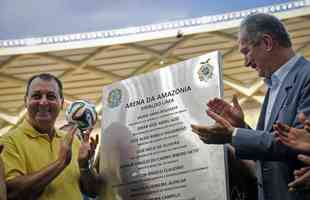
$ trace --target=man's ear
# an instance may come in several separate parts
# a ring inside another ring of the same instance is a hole
[[[261,41],[262,41],[265,47],[266,51],[271,51],[273,49],[274,45],[274,41],[271,35],[269,34],[263,34],[262,37]]]

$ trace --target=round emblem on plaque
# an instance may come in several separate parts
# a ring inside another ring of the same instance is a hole
[[[198,75],[199,80],[202,81],[206,82],[213,77],[213,71],[214,67],[210,64],[209,65],[209,61],[211,59],[206,60],[205,62],[201,62],[200,65],[201,65],[197,73]]]
[[[110,92],[108,96],[108,105],[111,109],[112,108],[116,107],[120,105],[122,96],[122,92],[121,90],[117,88],[118,89],[114,89],[111,91]]]

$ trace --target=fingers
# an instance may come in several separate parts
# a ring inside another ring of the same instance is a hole
[[[208,127],[206,126],[197,125],[191,124],[192,131],[198,134],[202,132],[207,132],[208,131]]]
[[[302,176],[295,178],[296,179],[292,182],[288,184],[288,187],[293,188],[297,188],[303,186],[309,181],[310,175],[310,170],[307,170]]]
[[[215,99],[210,100],[207,105],[209,108],[209,109],[218,114],[221,114],[219,113],[223,112],[224,108],[228,106],[230,107],[230,104],[221,99],[217,98],[213,98]]]
[[[298,114],[298,118],[301,124],[302,123],[304,125],[304,129],[308,132],[310,132],[310,121],[307,119],[306,118],[305,114],[302,112]]]
[[[191,127],[192,128],[192,132],[198,135],[203,142],[207,143],[207,138],[208,134],[206,134],[210,131],[208,131],[208,127],[196,125],[192,124]]]
[[[275,134],[276,138],[277,141],[282,143],[288,146],[292,146],[290,138],[288,136],[288,132],[290,129],[290,127],[285,124],[281,123],[277,123],[273,125],[274,130],[276,130]]]
[[[96,149],[96,148],[98,144],[98,138],[99,138],[97,134],[95,138],[95,140],[92,136],[90,139],[91,140],[90,143],[92,149]]]
[[[96,138],[90,137],[90,131],[91,133],[92,129],[90,129],[86,131],[85,132],[83,135],[83,143],[87,145],[85,146],[88,146],[88,154],[89,156],[87,157],[92,157],[94,154],[99,141],[99,137],[98,133],[95,137]]]
[[[308,165],[310,165],[310,157],[302,154],[299,154],[298,157],[298,159]]]
[[[72,118],[75,120],[82,116],[84,113],[86,109],[85,107],[80,107],[75,114],[72,115]]]
[[[96,145],[98,145],[99,141],[99,135],[97,134],[96,133],[95,140]]]
[[[303,124],[305,129],[309,134],[310,132],[310,120],[306,119]]]
[[[94,154],[97,146],[97,144],[94,138],[92,136],[90,139],[90,150],[89,155],[91,158]]]
[[[298,120],[301,121],[299,122],[303,124],[305,122],[306,118],[305,114],[302,112],[298,114]]]
[[[286,145],[288,146],[292,145],[290,143],[290,141],[287,137],[283,135],[278,132],[275,132],[276,140],[276,141]]]
[[[294,173],[295,178],[297,178],[301,176],[307,172],[310,168],[310,167],[304,167],[298,170],[295,170]]]
[[[234,94],[233,96],[232,103],[233,101],[233,106],[239,110],[243,110],[242,109],[240,105],[238,100],[237,95]]]
[[[86,132],[84,132],[83,137],[83,142],[88,142],[90,137],[90,133]]]
[[[278,133],[285,137],[289,136],[288,135],[288,131],[289,132],[291,127],[285,124],[281,123],[276,123],[273,127],[277,132],[278,130]]]
[[[205,137],[199,136],[200,140],[204,142],[204,143],[208,143],[208,139]]]
[[[208,116],[209,116],[219,124],[227,128],[232,128],[232,125],[225,119],[216,113],[210,110],[207,110],[207,112]]]
[[[75,135],[77,130],[77,126],[76,125],[72,125],[69,129],[67,134],[66,135],[65,140],[67,143],[67,144],[71,146],[73,142],[74,136]]]
[[[277,123],[273,126],[276,131],[275,133],[276,139],[276,141],[288,146],[292,148],[293,148],[295,144],[295,140],[292,140],[292,136],[290,137],[289,138],[289,134],[290,133],[286,132],[290,130],[290,127],[284,124],[280,123]]]

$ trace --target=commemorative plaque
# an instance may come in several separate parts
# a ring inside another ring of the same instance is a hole
[[[124,200],[229,200],[226,150],[223,145],[208,145],[203,143],[198,136],[192,133],[190,123],[211,125],[213,121],[206,115],[206,103],[212,98],[222,96],[221,60],[219,52],[213,52],[208,54],[160,69],[154,72],[124,80],[104,87],[103,92],[103,106],[102,129],[100,160],[100,173],[105,174],[107,181],[118,198]]]

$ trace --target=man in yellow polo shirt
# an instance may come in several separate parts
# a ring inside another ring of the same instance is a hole
[[[4,163],[8,197],[14,199],[18,199],[63,200],[79,200],[83,199],[81,191],[88,194],[93,194],[92,186],[97,183],[96,178],[88,167],[89,160],[96,147],[96,142],[93,140],[89,141],[88,137],[80,143],[74,135],[77,130],[73,125],[66,134],[58,130],[54,127],[55,123],[64,101],[61,82],[54,76],[50,74],[39,74],[29,79],[25,97],[25,106],[27,110],[26,118],[21,125],[0,138],[0,143],[5,146],[2,156]]]

